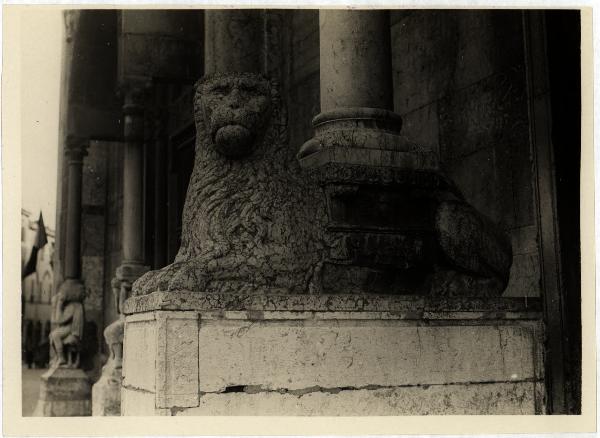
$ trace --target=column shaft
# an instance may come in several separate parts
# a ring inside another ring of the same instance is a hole
[[[320,58],[321,112],[339,108],[358,107],[377,108],[393,110],[393,96],[391,60],[389,15],[387,11],[320,10],[319,14],[320,28]]]
[[[255,72],[263,71],[264,56],[263,51],[263,41],[264,25],[263,14],[262,10],[240,9],[233,9],[229,10],[205,10],[205,74],[224,73]]]
[[[80,248],[81,231],[82,185],[82,177],[83,157],[87,154],[84,140],[79,138],[75,139],[70,137],[67,141],[65,148],[65,155],[68,167],[68,188],[67,221],[65,253],[65,279],[79,279],[81,273]]]
[[[144,125],[143,114],[143,108],[139,102],[141,98],[139,90],[135,90],[127,93],[124,107],[125,119],[124,123],[125,129],[124,135],[125,139],[123,186],[123,259],[128,262],[143,263],[144,259],[143,250],[143,143],[143,129]]]
[[[147,271],[148,267],[143,265],[144,260],[143,247],[143,151],[144,129],[144,109],[143,104],[144,88],[128,85],[123,108],[124,116],[124,136],[125,142],[123,174],[123,228],[122,247],[123,261],[116,271],[112,286],[119,318],[104,329],[104,337],[111,353],[98,382],[94,386],[92,392],[92,414],[101,416],[120,415],[121,405],[122,355],[123,346],[124,320],[122,313],[122,304],[128,296],[132,283]]]
[[[142,162],[143,156],[141,144],[128,142],[125,147],[124,161],[123,200],[123,259],[132,262],[143,262],[143,248],[142,225],[143,221],[142,200]]]

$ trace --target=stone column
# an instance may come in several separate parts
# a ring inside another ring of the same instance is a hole
[[[86,139],[70,136],[66,139],[65,150],[65,157],[68,167],[68,186],[67,223],[65,261],[65,279],[52,301],[53,306],[52,321],[56,327],[50,334],[49,340],[53,354],[50,370],[41,376],[40,395],[34,414],[36,416],[85,416],[91,414],[90,391],[90,380],[80,367],[79,356],[83,339],[84,316],[83,305],[85,294],[85,288],[81,278],[80,243],[81,220],[82,166],[88,143]],[[64,334],[64,327],[69,328],[67,335]]]
[[[401,135],[402,119],[393,110],[393,95],[389,11],[320,10],[320,67],[321,111],[313,120],[315,136],[302,146],[298,155],[301,165],[319,181],[327,198],[329,221],[328,228],[342,241],[342,248],[331,263],[326,263],[323,273],[325,284],[343,291],[365,292],[365,285],[370,283],[368,292],[455,295],[498,295],[506,286],[511,261],[510,244],[496,227],[466,204],[457,188],[439,170],[439,159],[434,152],[410,141]]]
[[[212,75],[221,73],[262,72],[264,59],[263,52],[263,39],[264,27],[263,14],[262,10],[240,9],[233,9],[229,10],[205,10],[205,75]]]
[[[320,28],[320,71],[321,113],[314,118],[315,137],[302,146],[299,156],[304,167],[315,167],[326,163],[339,162],[346,164],[379,165],[401,164],[412,167],[431,168],[437,164],[430,154],[418,154],[412,153],[417,147],[400,136],[402,121],[400,116],[393,112],[393,91],[391,57],[389,11],[320,10],[319,14]]]
[[[103,369],[101,379],[93,386],[92,402],[93,416],[118,416],[121,412],[121,392],[124,321],[122,313],[122,304],[127,297],[133,282],[150,268],[144,265],[143,243],[143,165],[144,113],[143,101],[145,90],[144,85],[128,85],[125,92],[123,109],[124,119],[124,138],[125,142],[123,188],[123,219],[122,264],[117,268],[115,278],[111,281],[119,318],[105,329],[104,335],[109,348],[109,358]]]
[[[390,38],[390,28],[388,11],[321,10],[319,14],[320,28],[320,65],[321,111],[325,112],[342,107],[349,108],[366,107],[393,110],[393,95]]]
[[[79,138],[69,137],[65,149],[65,157],[67,161],[68,169],[68,196],[67,219],[66,241],[65,258],[65,283],[71,284],[80,283],[81,265],[80,249],[81,245],[80,239],[81,235],[81,220],[82,168],[84,155],[87,155],[86,144],[84,140]]]

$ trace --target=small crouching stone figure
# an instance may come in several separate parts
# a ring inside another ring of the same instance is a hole
[[[115,322],[109,325],[104,331],[104,337],[106,342],[109,347],[110,356],[104,368],[117,369],[121,369],[122,365],[123,351],[124,323],[123,306],[125,301],[128,297],[131,290],[131,281],[117,278],[113,278],[112,283],[113,296],[116,308],[120,318]]]
[[[54,353],[54,361],[50,367],[78,368],[80,363],[80,346],[83,334],[85,320],[83,303],[84,295],[84,287],[79,288],[65,288],[59,291],[53,298],[55,321],[57,327],[52,330],[49,336],[50,347]]]

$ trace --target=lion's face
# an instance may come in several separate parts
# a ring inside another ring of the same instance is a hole
[[[249,73],[220,75],[205,79],[198,87],[199,100],[205,123],[213,143],[218,152],[229,158],[239,158],[249,155],[255,146],[256,139],[269,117],[271,108],[271,100],[269,83],[266,79],[258,75]]]

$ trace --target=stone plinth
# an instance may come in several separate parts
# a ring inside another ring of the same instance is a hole
[[[36,408],[34,412],[34,416],[54,417],[73,416],[87,416],[91,415],[91,385],[88,377],[82,369],[68,368],[52,368],[41,376],[40,383],[40,395]]]
[[[391,296],[243,296],[158,292],[128,300],[125,307],[126,318],[122,400],[122,415],[404,415],[439,414],[533,414],[544,412],[541,316],[538,302],[526,302],[516,299],[437,299]]]

